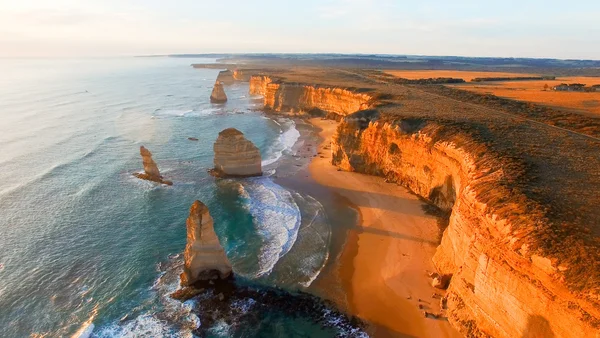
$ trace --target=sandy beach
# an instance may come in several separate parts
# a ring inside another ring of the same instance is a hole
[[[315,157],[309,166],[310,174],[315,181],[347,199],[360,213],[359,224],[349,231],[339,267],[350,309],[353,313],[375,325],[375,335],[379,337],[460,337],[445,319],[424,318],[423,311],[440,313],[439,298],[433,298],[434,293],[443,294],[431,286],[427,271],[434,271],[431,260],[437,245],[439,231],[436,218],[423,212],[423,202],[400,186],[385,182],[383,178],[348,172],[339,171],[331,163],[330,141],[338,122],[316,118],[309,122],[321,129],[320,135],[324,141],[318,147],[319,156]]]

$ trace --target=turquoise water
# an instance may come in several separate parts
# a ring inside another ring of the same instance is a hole
[[[320,203],[311,197],[281,187],[267,177],[241,180],[216,180],[205,172],[212,164],[212,145],[219,131],[232,126],[239,129],[260,148],[268,171],[277,167],[277,158],[288,153],[299,136],[292,120],[267,118],[252,109],[260,107],[260,101],[249,96],[247,84],[237,84],[226,88],[230,101],[225,105],[212,105],[207,101],[218,70],[192,69],[190,63],[210,60],[155,58],[117,58],[113,59],[0,60],[0,301],[0,325],[3,337],[70,336],[90,324],[88,334],[99,337],[128,336],[134,337],[191,336],[181,325],[172,325],[170,311],[187,311],[164,297],[177,286],[176,278],[166,278],[167,270],[177,270],[185,244],[185,222],[190,205],[198,198],[208,205],[215,220],[216,229],[238,276],[250,282],[293,289],[309,286],[327,260],[330,230]],[[131,173],[141,170],[140,144],[150,149],[163,175],[175,183],[171,188],[135,179]],[[190,311],[184,321],[195,323]],[[190,141],[187,137],[197,137],[199,142]]]

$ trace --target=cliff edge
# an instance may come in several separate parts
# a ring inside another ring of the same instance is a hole
[[[448,319],[463,335],[474,337],[527,337],[533,334],[546,337],[598,337],[600,328],[600,213],[595,206],[599,200],[596,192],[600,187],[598,143],[585,135],[513,116],[508,113],[431,94],[415,86],[406,86],[371,78],[368,73],[331,70],[308,71],[298,70],[276,80],[271,76],[254,76],[251,80],[251,92],[263,95],[265,107],[278,111],[320,109],[342,118],[331,144],[333,164],[345,170],[380,176],[404,186],[448,213],[449,219],[433,261],[441,275],[452,275],[445,299]],[[300,82],[311,78],[322,83],[317,86]],[[359,92],[346,89],[350,85],[367,89]]]

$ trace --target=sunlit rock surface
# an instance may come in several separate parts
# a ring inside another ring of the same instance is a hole
[[[262,168],[260,151],[253,143],[245,138],[243,133],[234,128],[229,128],[220,132],[218,137],[214,145],[214,168],[213,172],[218,176],[237,176],[241,177],[256,176],[262,175]]]
[[[219,278],[222,279],[229,277],[232,272],[232,267],[226,256],[224,251],[214,230],[213,220],[207,207],[200,201],[196,200],[191,206],[189,216],[186,222],[187,230],[187,242],[184,254],[184,271],[181,275],[181,286],[190,286],[199,281]]]
[[[210,98],[211,103],[223,103],[227,102],[227,97],[223,87],[223,84],[219,81],[218,80],[215,84],[212,92]]]
[[[172,182],[167,180],[163,179],[158,168],[156,164],[152,158],[152,153],[147,149],[143,145],[140,148],[140,153],[142,157],[144,172],[142,173],[135,173],[134,175],[139,178],[164,184],[172,185]]]
[[[354,112],[372,107],[374,100],[369,94],[355,92],[347,89],[322,87],[295,83],[287,83],[273,80],[271,77],[258,75],[250,77],[250,93],[254,95],[263,95],[265,108],[283,112],[288,111],[305,112],[324,115],[333,114],[340,116],[344,116]]]
[[[379,121],[376,102],[367,94],[354,92],[343,89],[284,82],[268,76],[252,76],[250,86],[251,93],[264,96],[265,108],[284,112],[296,109],[308,112],[312,110],[327,112],[329,117],[343,118],[331,143],[332,163],[345,170],[386,177],[386,181],[403,185],[449,214],[449,224],[444,230],[440,245],[433,259],[440,275],[451,277],[444,302],[449,320],[463,335],[477,337],[598,337],[600,326],[600,296],[594,287],[598,282],[586,281],[587,289],[574,288],[572,279],[567,282],[568,275],[596,276],[581,270],[585,263],[581,262],[575,266],[560,263],[553,254],[544,255],[530,249],[534,245],[539,248],[544,239],[535,234],[536,229],[547,229],[544,208],[508,184],[512,179],[507,175],[510,159],[498,159],[491,154],[487,145],[473,139],[459,129],[445,125],[448,121],[433,122],[414,118],[391,122]],[[573,246],[586,250],[579,242],[572,242]],[[436,286],[445,287],[444,283],[438,279]],[[571,258],[585,257],[585,253]]]

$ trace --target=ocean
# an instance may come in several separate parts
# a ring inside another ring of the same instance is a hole
[[[290,156],[301,137],[295,121],[280,117],[267,117],[259,111],[261,100],[248,94],[248,84],[240,83],[225,87],[229,100],[225,105],[212,105],[208,99],[219,70],[191,68],[189,64],[215,60],[168,58],[102,58],[94,59],[0,59],[0,257],[0,326],[3,337],[192,337],[195,328],[202,325],[196,313],[203,310],[198,300],[182,304],[167,297],[177,286],[186,236],[185,222],[192,202],[198,198],[208,205],[215,222],[215,229],[233,266],[236,278],[259,293],[274,287],[278,290],[307,290],[330,259],[331,225],[323,206],[315,197],[278,185],[272,177],[283,157]],[[221,129],[236,127],[261,149],[266,176],[257,178],[216,180],[207,173],[213,158],[212,145]],[[245,325],[243,316],[235,326],[230,320],[220,320],[210,328],[210,336],[337,336],[349,334],[334,327],[326,330],[312,318],[303,318],[302,312],[292,315],[262,309],[258,325]],[[143,169],[139,149],[142,144],[151,151],[164,177],[175,183],[170,187],[140,180],[131,175]],[[250,296],[235,302],[243,314],[258,301]],[[324,308],[330,322],[341,321]],[[358,328],[352,334],[362,334]]]

